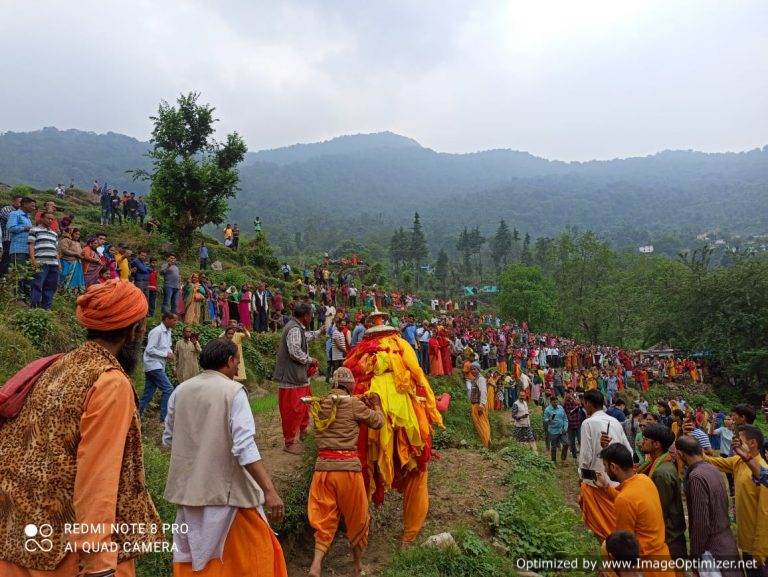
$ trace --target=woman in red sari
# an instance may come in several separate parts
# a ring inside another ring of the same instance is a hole
[[[438,327],[438,338],[442,360],[443,372],[444,375],[451,375],[453,371],[452,341],[446,333],[444,327]]]
[[[433,327],[432,334],[429,340],[429,346],[430,376],[440,376],[444,375],[441,350],[439,338],[437,336],[436,331]]]

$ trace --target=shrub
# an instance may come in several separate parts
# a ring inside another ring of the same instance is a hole
[[[4,383],[6,380],[27,364],[39,356],[37,351],[28,337],[17,330],[0,325],[0,382]]]
[[[42,355],[49,355],[69,351],[78,346],[85,338],[85,331],[76,320],[73,307],[60,303],[54,312],[41,309],[20,309],[13,314],[10,319],[10,325],[34,343]]]

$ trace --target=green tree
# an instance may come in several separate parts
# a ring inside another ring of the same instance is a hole
[[[491,241],[491,257],[495,266],[497,274],[502,266],[506,266],[512,249],[512,236],[504,219],[501,220],[495,234]]]
[[[400,227],[392,236],[390,240],[390,247],[389,251],[390,255],[390,260],[393,265],[395,277],[398,277],[400,273],[400,265],[408,260],[410,249],[410,240],[403,227]]]
[[[410,246],[408,254],[409,258],[413,263],[416,287],[418,288],[420,279],[420,269],[422,262],[428,257],[428,248],[418,212],[415,213],[410,238]]]
[[[520,254],[520,260],[523,265],[529,266],[533,264],[533,257],[530,250],[530,245],[531,239],[529,233],[526,233],[523,243],[522,250]]]
[[[178,97],[175,107],[162,100],[159,106],[157,116],[150,117],[154,124],[151,141],[153,148],[148,154],[154,164],[151,173],[139,170],[133,171],[134,178],[151,178],[151,187],[148,199],[152,214],[160,220],[162,230],[179,245],[180,251],[185,252],[190,248],[194,231],[207,224],[221,224],[228,213],[227,199],[235,197],[238,187],[239,176],[236,166],[242,161],[247,150],[245,143],[236,132],[227,135],[223,144],[213,140],[214,108],[207,104],[198,104],[199,93],[192,92]]]
[[[500,275],[498,299],[502,316],[528,322],[532,329],[539,331],[556,330],[557,310],[557,296],[554,283],[542,273],[541,269],[520,264],[513,264],[506,267]]]
[[[482,249],[487,240],[480,232],[479,227],[475,227],[469,234],[470,253],[476,257],[476,270],[478,274],[477,279],[478,283],[482,282],[483,267],[482,266]]]
[[[448,256],[445,250],[441,249],[438,256],[435,266],[435,272],[434,274],[440,283],[441,288],[444,296],[446,295],[446,286],[449,270],[449,261]]]
[[[472,249],[472,245],[469,232],[465,226],[458,238],[456,245],[457,250],[462,254],[462,273],[467,277],[471,277],[472,267],[471,263]]]

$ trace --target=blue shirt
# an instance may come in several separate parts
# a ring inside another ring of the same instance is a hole
[[[410,323],[403,328],[403,338],[410,344],[414,347],[416,346],[416,338],[415,336],[416,332],[416,328],[414,324]]]
[[[624,422],[626,420],[626,416],[623,411],[614,406],[611,406],[605,411],[608,415],[613,417],[620,422]]]
[[[760,475],[758,478],[752,477],[753,482],[758,485],[762,485],[768,488],[768,468],[760,467]]]
[[[354,329],[351,336],[351,346],[355,346],[363,337],[365,333],[365,326],[362,324],[357,324]]]
[[[132,259],[130,264],[131,268],[135,268],[134,279],[135,282],[148,282],[149,278],[150,269],[148,264],[142,261],[138,258]]]
[[[558,435],[564,433],[567,429],[568,423],[566,414],[562,406],[558,404],[555,408],[550,404],[544,409],[544,421],[550,435]]]
[[[709,439],[708,435],[703,431],[697,427],[693,429],[691,434],[697,441],[700,446],[703,450],[708,450],[712,449]]]
[[[21,208],[10,213],[8,217],[7,227],[10,235],[10,241],[9,254],[29,254],[28,239],[28,232],[32,227],[32,223],[28,215]]]
[[[209,257],[208,247],[206,246],[201,246],[200,249],[199,254],[199,258],[202,259],[208,259]]]

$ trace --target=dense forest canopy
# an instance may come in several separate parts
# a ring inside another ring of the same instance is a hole
[[[670,256],[693,245],[691,241],[700,233],[717,230],[719,235],[753,235],[768,232],[768,147],[747,152],[710,154],[692,151],[665,151],[648,157],[573,163],[547,160],[513,150],[495,150],[466,154],[444,154],[418,145],[414,140],[391,133],[344,136],[327,142],[249,153],[240,167],[240,192],[230,204],[242,226],[260,215],[273,243],[286,255],[307,249],[332,250],[348,237],[385,247],[393,230],[409,224],[415,211],[419,211],[433,260],[441,249],[456,256],[455,234],[466,226],[490,237],[503,217],[508,226],[535,237],[554,236],[566,228],[594,230],[618,248],[632,248],[649,243]],[[79,186],[87,186],[95,177],[118,188],[146,192],[146,183],[132,182],[128,169],[149,169],[148,144],[115,133],[100,134],[50,128],[34,132],[0,134],[0,182],[48,187],[74,179]],[[301,233],[301,248],[296,244],[296,231]]]

